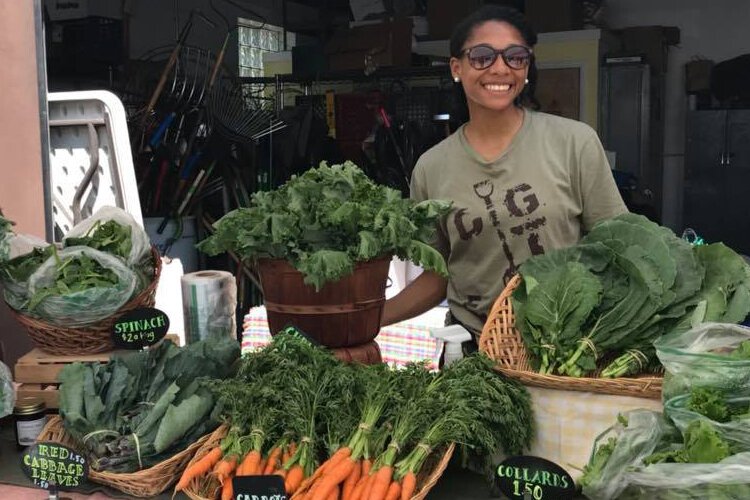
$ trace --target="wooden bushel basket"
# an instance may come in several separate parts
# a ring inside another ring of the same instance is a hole
[[[360,346],[374,340],[380,330],[380,321],[385,300],[385,291],[391,257],[387,256],[357,264],[353,273],[335,282],[327,283],[317,292],[313,286],[304,283],[302,274],[283,259],[258,259],[258,267],[270,332],[275,334],[290,324],[296,327],[326,347],[335,348]]]
[[[493,305],[480,337],[479,348],[497,363],[497,370],[506,375],[520,381],[525,385],[560,390],[569,390],[654,399],[660,399],[663,379],[660,374],[645,374],[637,377],[599,378],[599,370],[593,374],[583,377],[573,377],[554,375],[542,375],[533,370],[529,362],[528,354],[520,333],[515,326],[511,297],[513,292],[523,280],[519,274],[511,279]]]

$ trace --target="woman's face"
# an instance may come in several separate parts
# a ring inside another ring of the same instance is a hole
[[[476,69],[470,62],[466,50],[479,45],[487,45],[496,50],[502,50],[512,46],[528,46],[519,31],[508,23],[497,21],[488,21],[475,27],[462,48],[464,52],[460,58],[452,58],[450,62],[453,77],[459,77],[465,91],[470,111],[477,106],[490,110],[503,111],[512,106],[517,96],[522,92],[528,72],[528,64],[520,69],[515,69],[508,66],[502,57],[498,54],[495,61],[488,67],[484,69]],[[518,54],[512,54],[516,61]],[[523,50],[519,51],[523,56]]]

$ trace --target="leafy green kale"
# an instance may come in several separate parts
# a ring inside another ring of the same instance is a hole
[[[596,450],[593,457],[587,465],[583,469],[583,473],[580,480],[580,484],[583,486],[588,486],[599,480],[602,474],[604,468],[615,449],[617,444],[617,439],[611,436],[605,443],[600,445]]]
[[[727,422],[730,418],[731,412],[723,393],[718,389],[707,387],[696,387],[691,390],[690,398],[688,404],[688,409],[701,414],[716,422]]]
[[[254,193],[249,207],[232,211],[216,222],[214,234],[200,243],[197,248],[213,256],[229,250],[247,261],[262,258],[284,258],[305,275],[305,282],[319,288],[352,272],[355,263],[370,260],[375,257],[389,255],[412,261],[426,269],[447,276],[447,268],[442,255],[430,246],[438,219],[448,212],[451,204],[430,199],[419,203],[401,197],[398,191],[374,183],[353,163],[347,162],[342,165],[321,165],[291,179],[277,190]]]
[[[735,350],[734,349],[728,356],[734,359],[745,360],[750,360],[750,340],[745,340],[740,343]]]
[[[132,227],[120,224],[112,219],[102,224],[100,220],[94,224],[85,235],[77,238],[65,238],[65,246],[86,246],[115,255],[125,260],[129,257],[132,247]]]
[[[723,439],[715,427],[705,419],[697,419],[690,423],[683,433],[684,443],[682,447],[675,447],[652,454],[644,459],[644,464],[667,463],[702,463],[707,464],[718,463],[731,455],[729,442]]]

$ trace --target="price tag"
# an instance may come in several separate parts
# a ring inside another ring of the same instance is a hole
[[[503,461],[496,469],[496,480],[499,488],[509,499],[540,500],[571,500],[575,493],[575,485],[571,476],[560,466],[555,463],[539,457],[531,456],[514,456]]]
[[[50,442],[41,442],[28,447],[23,453],[21,459],[21,466],[23,471],[37,487],[50,490],[63,489],[70,489],[80,486],[88,476],[89,466],[85,458],[72,449],[58,443]]]
[[[115,345],[121,348],[135,350],[140,350],[145,347],[153,345],[160,341],[166,335],[170,324],[168,316],[164,312],[154,308],[139,308],[128,313],[123,316],[114,323],[112,333],[112,337]]]
[[[288,498],[284,486],[284,480],[279,476],[275,475],[257,476],[252,475],[250,476],[236,476],[232,478],[233,496],[233,500],[287,500]]]
[[[277,335],[282,334],[291,335],[303,338],[316,347],[322,345],[315,339],[297,327],[291,324],[287,324],[283,329],[279,331]]]

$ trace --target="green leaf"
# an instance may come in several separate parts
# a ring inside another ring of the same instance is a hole
[[[181,403],[177,406],[169,405],[159,426],[154,443],[154,447],[157,453],[161,453],[168,448],[176,441],[189,431],[191,427],[202,420],[211,410],[214,404],[214,399],[207,395],[202,395],[195,394]]]

